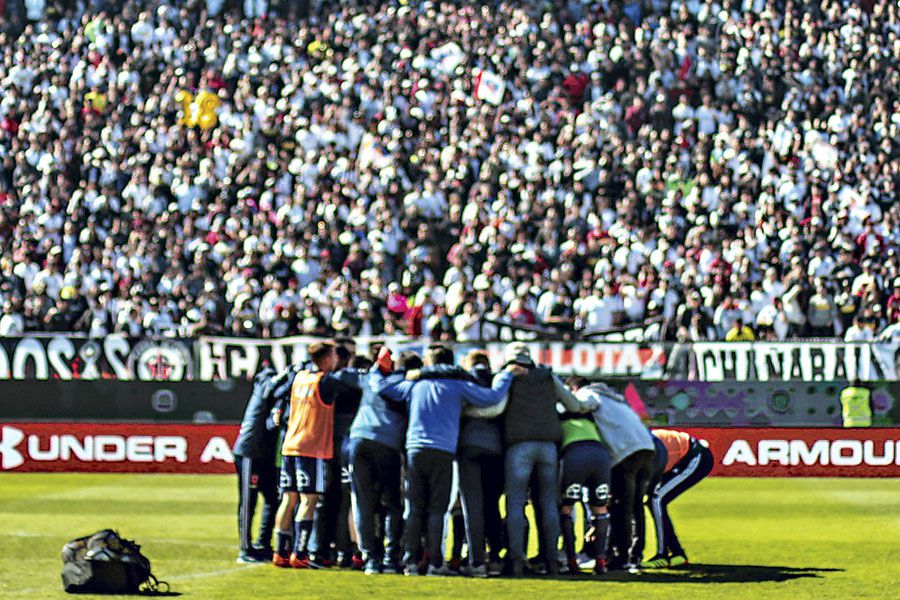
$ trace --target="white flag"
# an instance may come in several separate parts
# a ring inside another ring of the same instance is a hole
[[[495,105],[500,105],[504,96],[506,88],[506,83],[497,75],[490,71],[482,70],[479,75],[475,94],[477,98]]]

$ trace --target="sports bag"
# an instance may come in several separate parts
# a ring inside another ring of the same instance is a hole
[[[118,594],[153,593],[159,592],[162,585],[168,591],[168,584],[156,580],[151,571],[150,561],[140,552],[140,546],[133,541],[124,539],[115,531],[107,529],[69,542],[63,547],[62,554],[63,565],[62,578],[64,588],[67,593],[114,593]]]

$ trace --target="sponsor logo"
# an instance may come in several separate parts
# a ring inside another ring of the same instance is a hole
[[[24,458],[21,452],[17,450],[18,445],[24,440],[25,436],[22,431],[14,427],[4,426],[0,431],[0,469],[7,470],[15,469],[24,463]]]
[[[179,381],[191,378],[191,357],[185,346],[179,342],[164,340],[159,341],[143,341],[138,343],[130,353],[128,359],[128,365],[135,379],[143,381]]]
[[[28,434],[15,427],[4,425],[0,431],[0,465],[1,470],[14,470],[28,463],[74,463],[73,468],[78,463],[120,463],[124,465],[138,463],[189,463],[189,439],[179,435],[118,435],[114,434],[94,435],[52,434],[48,435]],[[228,441],[218,435],[206,440],[199,460],[202,465],[215,462],[234,463]],[[25,465],[33,468],[36,464]]]
[[[741,465],[755,466],[778,465],[784,466],[817,465],[881,467],[900,464],[900,440],[887,440],[881,441],[849,439],[839,439],[833,440],[819,439],[809,443],[803,440],[791,439],[760,439],[755,446],[745,439],[737,439],[732,441],[722,460],[722,466]]]

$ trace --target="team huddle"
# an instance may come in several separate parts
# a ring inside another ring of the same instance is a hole
[[[311,364],[293,366],[278,374],[270,366],[257,373],[234,451],[239,483],[240,562],[268,562],[287,568],[352,567],[370,574],[392,573],[472,576],[576,573],[675,567],[688,564],[668,513],[668,504],[711,472],[714,460],[704,443],[683,432],[657,429],[651,432],[621,395],[607,385],[573,377],[564,382],[547,367],[535,364],[525,344],[509,344],[501,371],[493,373],[487,353],[473,349],[457,367],[452,349],[432,344],[422,356],[406,351],[395,359],[386,347],[374,347],[371,356],[355,355],[353,341],[317,342],[307,348]],[[657,551],[644,561],[644,502],[650,507],[656,529]],[[531,503],[540,553],[528,560],[526,554],[530,525],[525,511]],[[252,522],[259,495],[263,500],[258,537],[252,542]],[[583,505],[583,535],[576,536],[575,506]],[[452,519],[452,547],[445,550],[446,528]]]

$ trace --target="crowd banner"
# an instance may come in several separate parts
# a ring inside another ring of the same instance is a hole
[[[694,343],[691,348],[696,370],[695,379],[706,381],[770,381],[775,380],[790,381],[826,381],[859,379],[868,381],[897,379],[897,357],[898,344],[886,342],[880,343],[807,342],[781,343]],[[670,355],[674,367],[678,360],[676,345]]]
[[[93,338],[63,335],[40,335],[0,338],[0,380],[84,380],[113,379],[125,381],[180,381],[193,379],[194,369],[191,341],[171,339],[131,339],[118,335],[110,335],[103,338]]]
[[[706,442],[716,462],[711,475],[738,477],[900,477],[900,428],[871,429],[742,428],[687,428],[683,430]]]
[[[263,339],[216,337],[200,337],[196,343],[199,379],[203,381],[213,381],[231,379],[250,379],[265,364],[269,364],[277,370],[281,370],[292,364],[308,362],[307,347],[312,343],[323,339],[310,336],[294,336],[277,339]],[[366,353],[373,341],[386,342],[395,352],[409,349],[421,352],[427,347],[428,341],[422,338],[398,337],[358,337],[354,339],[357,352]]]
[[[234,473],[231,447],[240,428],[235,425],[198,425],[82,423],[39,423],[14,422],[0,424],[0,472],[101,472],[160,473]]]
[[[562,375],[578,374],[589,378],[614,378],[719,382],[783,382],[898,381],[899,342],[885,341],[865,343],[825,342],[698,342],[685,344],[641,341],[624,332],[581,341],[551,339],[533,331],[523,341],[536,361],[549,365]],[[248,380],[266,363],[278,369],[308,360],[307,345],[322,338],[299,336],[275,339],[238,338],[207,336],[196,339],[130,339],[116,334],[97,339],[74,335],[33,335],[0,339],[0,380],[41,380],[201,381]],[[384,342],[397,352],[408,349],[422,352],[431,341],[426,338],[398,336],[356,337],[356,352],[366,352],[374,342]],[[459,359],[474,346],[487,349],[496,367],[500,367],[508,340],[449,343]]]

